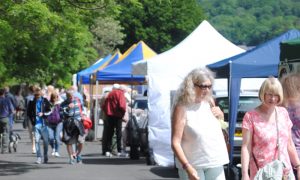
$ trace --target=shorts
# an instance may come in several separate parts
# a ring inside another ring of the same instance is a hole
[[[83,144],[85,141],[85,139],[87,135],[86,132],[83,136],[79,135],[78,138],[78,143]]]

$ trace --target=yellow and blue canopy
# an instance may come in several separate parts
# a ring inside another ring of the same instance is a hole
[[[124,56],[123,56],[113,64],[101,70],[96,73],[96,80],[100,81],[103,83],[107,82],[109,83],[120,82],[124,83],[125,82],[129,82],[142,83],[145,81],[145,77],[141,75],[132,75],[131,71],[132,67],[132,63],[142,60],[148,59],[156,55],[156,53],[142,41],[140,41],[135,47],[131,47],[128,52],[128,54],[124,53]]]
[[[105,67],[119,59],[122,55],[118,50],[114,55],[112,55],[110,54],[99,60],[96,63],[89,67],[83,70],[78,73],[77,74],[77,81],[81,83],[79,84],[89,84],[90,82],[90,75],[96,72],[97,71],[104,69]]]

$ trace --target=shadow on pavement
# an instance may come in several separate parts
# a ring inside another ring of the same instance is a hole
[[[132,160],[128,158],[85,158],[87,159],[83,159],[83,163],[86,164],[94,164],[111,165],[128,165],[133,164],[131,165],[138,164],[146,164],[146,161],[144,159],[136,160]],[[88,156],[83,156],[86,157]]]
[[[146,160],[142,158],[138,160],[132,160],[128,158],[117,158],[119,157],[111,158],[91,158],[92,155],[86,155],[82,162],[85,164],[90,164],[109,165],[138,165],[145,164],[146,166]],[[150,169],[150,172],[160,177],[165,178],[172,178],[177,179],[178,177],[178,173],[176,168],[172,167],[167,167],[155,166]]]
[[[21,175],[28,172],[32,170],[41,169],[47,168],[47,169],[51,168],[53,169],[62,168],[60,167],[53,167],[39,166],[34,164],[30,164],[21,162],[20,163],[7,161],[0,161],[0,177],[4,176],[17,175]]]
[[[172,167],[163,167],[157,166],[150,169],[150,170],[152,173],[164,178],[178,178],[179,176],[178,177],[178,172],[176,168]]]

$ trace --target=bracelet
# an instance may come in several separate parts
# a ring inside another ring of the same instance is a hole
[[[185,170],[190,166],[189,162],[187,162],[183,164],[182,168]]]
[[[294,169],[298,169],[300,166],[300,164],[296,164],[298,165],[294,166]]]

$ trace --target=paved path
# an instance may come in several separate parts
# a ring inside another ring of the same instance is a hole
[[[116,179],[129,180],[161,180],[165,179],[170,180],[178,179],[177,171],[172,167],[147,166],[144,159],[136,160],[132,160],[128,158],[119,158],[117,157],[107,158],[101,155],[101,143],[98,141],[90,142],[86,142],[83,152],[83,164],[78,164],[72,165],[68,164],[68,159],[65,145],[61,145],[61,157],[57,158],[50,155],[48,164],[35,164],[36,158],[35,154],[31,154],[31,145],[28,136],[28,132],[22,128],[21,123],[16,123],[14,130],[20,134],[22,139],[18,145],[18,151],[10,154],[0,154],[0,180],[62,180],[60,179],[73,180],[112,180]],[[52,149],[49,146],[49,155]]]

